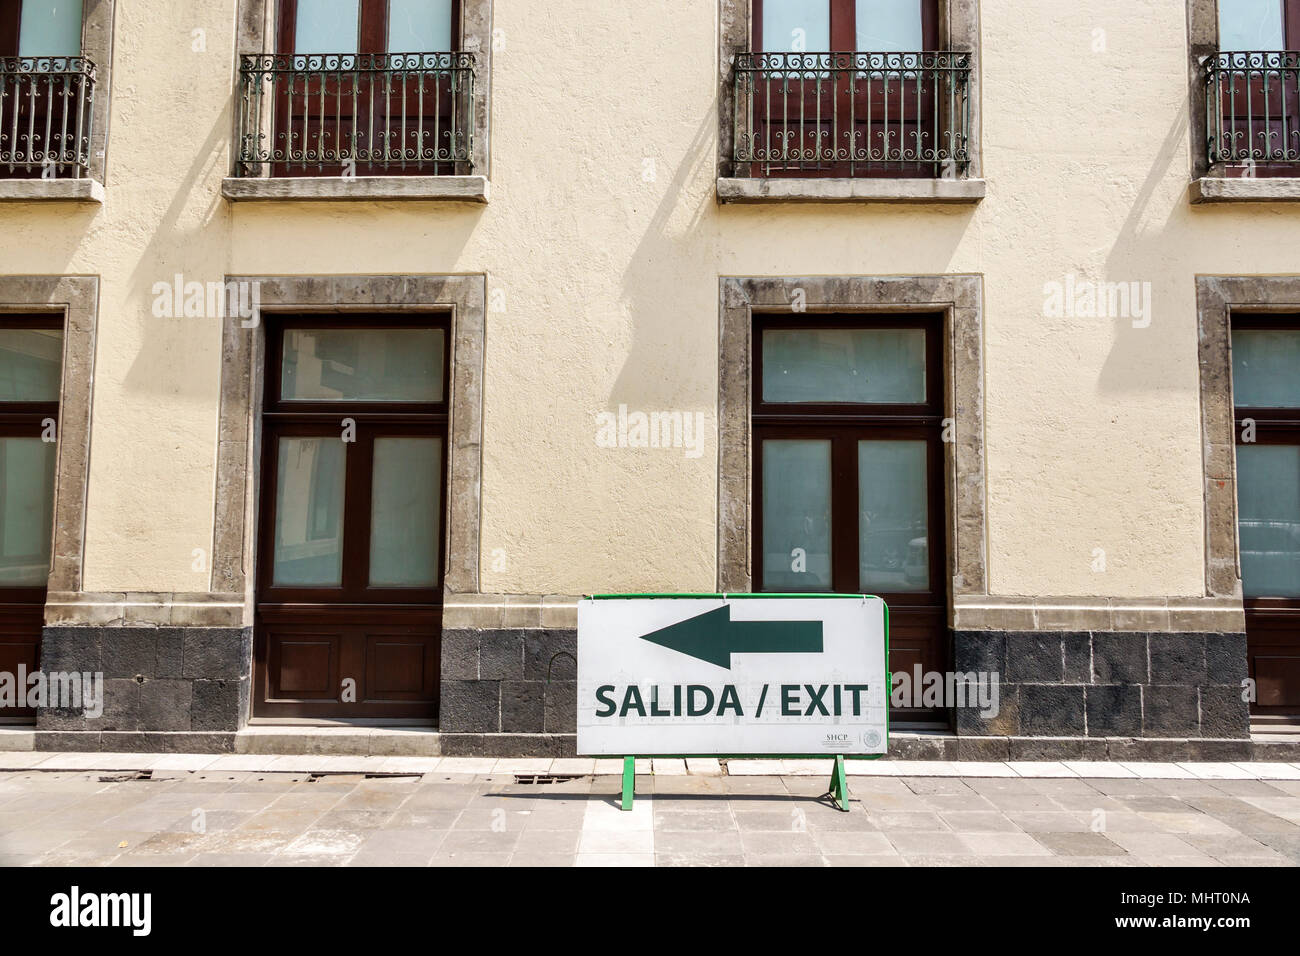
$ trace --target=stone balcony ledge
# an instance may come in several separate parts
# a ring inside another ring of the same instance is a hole
[[[1190,182],[1189,197],[1192,204],[1283,202],[1289,203],[1300,202],[1300,177],[1246,178],[1201,177]]]
[[[293,177],[253,178],[226,177],[222,184],[222,194],[229,201],[434,201],[484,204],[489,201],[490,184],[486,175],[462,176]]]
[[[775,179],[723,177],[717,180],[717,198],[720,203],[905,203],[932,204],[976,204],[986,196],[986,181],[982,179],[902,178],[785,178]]]
[[[40,202],[55,201],[100,204],[104,203],[105,193],[104,186],[96,180],[88,178],[66,179],[50,179],[35,178],[31,179],[0,179],[0,201],[15,202]]]

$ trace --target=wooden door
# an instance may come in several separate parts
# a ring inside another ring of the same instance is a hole
[[[21,671],[30,674],[40,669],[40,648],[51,551],[62,350],[62,319],[39,316],[2,316],[0,320],[0,672],[17,676]],[[0,705],[0,721],[34,719],[35,709]]]
[[[1233,318],[1233,380],[1235,409],[1239,535],[1246,622],[1249,673],[1256,691],[1251,713],[1273,716],[1300,716],[1300,317],[1252,315]]]
[[[798,322],[776,315],[756,317],[753,428],[753,574],[755,591],[786,593],[868,593],[882,597],[890,607],[890,668],[892,673],[946,672],[951,664],[947,609],[942,427],[943,403],[941,316],[822,316]],[[916,706],[893,710],[892,720],[930,723],[947,721],[946,709]]]
[[[438,707],[447,443],[447,321],[386,316],[349,317],[345,322],[320,316],[285,317],[271,327],[262,445],[263,456],[255,652],[255,717],[434,721]]]
[[[325,7],[317,0],[280,0],[277,25],[277,49],[284,69],[275,79],[274,144],[298,159],[274,165],[273,176],[321,176],[434,175],[455,173],[455,161],[437,159],[454,142],[458,110],[464,109],[465,91],[449,71],[454,61],[448,54],[460,48],[460,0],[346,0]]]
[[[0,165],[0,178],[35,178],[46,174],[47,161],[52,171],[69,172],[64,164],[79,153],[81,125],[80,101],[88,94],[87,81],[74,66],[73,59],[81,56],[81,3],[64,0],[0,0],[0,58],[31,58],[34,69],[0,70],[0,151],[20,155],[26,162]]]
[[[1252,162],[1228,164],[1223,173],[1232,178],[1294,177],[1300,158],[1300,54],[1300,0],[1263,0],[1264,17],[1260,16],[1261,5],[1255,3],[1241,8],[1221,3],[1219,11],[1220,65],[1227,70],[1218,93],[1223,134],[1233,149],[1252,152]]]
[[[939,174],[937,164],[892,158],[914,156],[946,145],[937,141],[936,121],[946,94],[939,90],[934,72],[922,72],[923,52],[939,49],[938,0],[809,0],[801,4],[754,0],[752,30],[754,52],[769,54],[760,64],[768,68],[754,81],[754,139],[762,150],[785,158],[755,165],[750,175],[768,177],[927,177]]]

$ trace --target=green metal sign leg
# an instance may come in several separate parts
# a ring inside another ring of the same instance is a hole
[[[621,807],[622,811],[631,811],[633,807],[635,780],[635,756],[625,756],[623,769]]]
[[[845,812],[850,811],[849,796],[844,758],[843,755],[836,755],[832,777],[830,783],[830,796],[838,809]]]

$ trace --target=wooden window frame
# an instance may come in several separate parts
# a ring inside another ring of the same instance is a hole
[[[830,7],[830,25],[831,47],[829,51],[810,50],[809,53],[826,52],[874,52],[856,50],[856,0],[827,0]],[[917,0],[920,9],[923,43],[921,52],[929,52],[939,49],[939,0]],[[764,0],[752,0],[753,10],[751,19],[752,43],[754,52],[763,51],[762,30]]]
[[[1240,585],[1247,637],[1247,662],[1250,678],[1258,680],[1257,656],[1267,656],[1268,649],[1276,647],[1284,653],[1294,653],[1294,635],[1300,628],[1300,597],[1256,597],[1245,594],[1244,577]],[[1300,447],[1300,407],[1276,407],[1236,406],[1235,383],[1230,398],[1235,446],[1242,447],[1247,420],[1254,421],[1254,445],[1276,445]],[[1251,311],[1229,314],[1229,337],[1242,330],[1269,330],[1300,331],[1300,315],[1290,312],[1271,313]],[[1297,711],[1294,705],[1268,705],[1255,700],[1251,702],[1251,714],[1264,717],[1293,717]],[[1234,518],[1238,564],[1240,566],[1240,509],[1238,505]],[[1234,482],[1236,494],[1241,493],[1238,479]]]
[[[821,439],[832,442],[831,523],[839,533],[832,533],[831,593],[860,593],[860,529],[857,522],[859,478],[857,464],[857,443],[864,440],[925,441],[927,450],[927,523],[929,586],[925,591],[880,592],[891,606],[946,608],[948,598],[945,535],[945,455],[941,435],[944,419],[943,314],[819,314],[814,322],[771,313],[754,313],[754,340],[752,430],[753,522],[751,565],[755,592],[765,592],[763,559],[762,450],[766,440]],[[786,329],[809,331],[827,329],[852,330],[920,329],[925,335],[926,401],[912,404],[804,403],[770,403],[763,400],[763,343],[765,331]],[[851,523],[840,520],[845,514],[855,516]]]
[[[388,16],[391,0],[359,0],[357,55],[387,53],[388,41]],[[278,52],[287,56],[296,52],[294,48],[297,6],[298,0],[280,0],[277,10],[276,36]],[[460,50],[463,42],[462,31],[461,0],[452,0],[451,13],[451,27],[452,49],[448,51],[420,51],[429,53],[438,52],[455,52]],[[340,53],[349,53],[354,51],[336,51]]]
[[[41,437],[47,421],[59,422],[60,399],[46,402],[22,402],[0,401],[0,437]],[[9,330],[13,329],[58,331],[62,337],[66,335],[62,316],[47,314],[13,314],[0,317],[0,327]],[[48,585],[11,587],[0,585],[0,605],[34,605],[43,609],[48,589]],[[54,477],[56,487],[50,491],[57,497],[58,470],[57,465]],[[60,376],[62,379],[62,359],[65,349],[61,341],[60,356]],[[52,543],[55,529],[51,526],[49,533]]]
[[[116,0],[83,0],[80,56],[95,66],[95,92],[93,105],[88,178],[101,185],[106,182],[106,174],[113,65],[113,31]],[[5,34],[4,17],[10,15],[13,34],[13,54],[0,47],[0,56],[16,56],[21,14],[22,0],[0,0],[0,45]],[[39,174],[32,179],[40,180]]]
[[[457,51],[474,55],[473,116],[472,145],[469,175],[483,177],[490,176],[492,63],[493,51],[493,0],[456,0],[453,28]],[[244,56],[274,56],[278,46],[279,5],[290,0],[237,0],[236,58],[239,63]],[[376,177],[358,177],[347,188],[354,191],[358,181],[398,179],[386,173]],[[237,151],[233,151],[231,177],[238,178]],[[239,136],[237,109],[232,117],[232,135]],[[280,198],[276,196],[262,196],[255,190],[250,195],[230,198]],[[300,180],[321,177],[289,177]],[[330,182],[326,176],[321,182]]]
[[[1237,447],[1245,444],[1242,439],[1248,420],[1254,422],[1254,441],[1250,444],[1265,445],[1300,446],[1300,407],[1277,407],[1237,406],[1234,397],[1233,406],[1234,427]],[[1248,313],[1232,316],[1230,332],[1247,331],[1300,331],[1300,316]],[[1282,610],[1292,612],[1298,616],[1297,625],[1300,626],[1300,598],[1251,597],[1245,594],[1243,601],[1246,610]]]
[[[265,497],[259,520],[258,604],[275,606],[296,603],[358,605],[376,604],[441,606],[446,569],[447,505],[449,463],[448,430],[450,416],[451,316],[428,312],[417,314],[353,313],[335,316],[307,313],[268,316],[266,373],[264,382],[262,487]],[[444,336],[442,391],[439,401],[427,403],[285,400],[280,395],[285,332],[295,329],[373,330],[379,329],[440,329]],[[340,586],[278,586],[273,583],[278,439],[284,437],[340,436],[343,418],[355,419],[359,441],[346,453]],[[401,436],[438,437],[442,443],[438,506],[439,534],[435,583],[429,587],[371,587],[369,571],[374,439]]]
[[[761,34],[761,11],[758,0],[730,0],[720,5],[717,90],[718,102],[718,121],[716,166],[720,183],[733,177],[735,148],[737,96],[735,63],[738,56],[755,50],[754,24],[758,24]],[[983,176],[981,128],[981,45],[980,7],[976,0],[937,0],[937,51],[970,54],[971,77],[968,92],[968,143],[969,161],[961,178],[970,181],[981,181]],[[787,177],[793,180],[818,177]]]
[[[1290,50],[1300,49],[1300,0],[1280,0],[1282,7],[1283,18],[1284,48]],[[1215,0],[1214,25],[1217,38],[1221,24],[1221,14],[1216,0]]]

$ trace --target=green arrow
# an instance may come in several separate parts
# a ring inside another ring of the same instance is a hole
[[[718,608],[642,636],[644,640],[727,669],[731,667],[731,655],[738,653],[821,653],[823,649],[822,621],[751,621],[731,622],[729,604]]]

